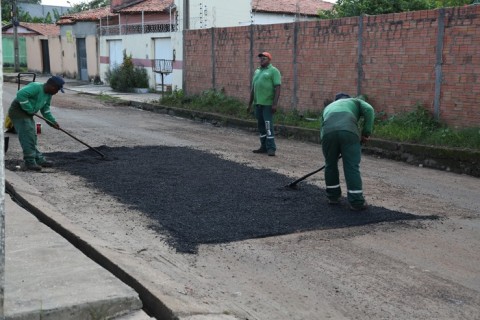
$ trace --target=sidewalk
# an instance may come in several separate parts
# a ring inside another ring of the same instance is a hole
[[[124,100],[146,103],[154,101],[158,101],[161,97],[161,93],[125,93],[114,91],[109,85],[95,85],[89,82],[72,79],[64,78],[65,81],[64,90],[69,90],[95,95],[106,95]],[[10,82],[17,83],[18,78],[16,74],[4,74],[4,82]],[[35,78],[35,82],[39,82],[44,83],[48,80],[49,76],[43,75],[37,75]],[[32,81],[33,76],[26,76],[21,77],[21,88],[27,83]]]
[[[151,318],[141,310],[142,304],[137,293],[106,270],[97,264],[19,205],[13,201],[10,195],[5,194],[5,274],[4,301],[5,319],[83,320],[90,319],[146,320]],[[40,194],[13,172],[7,170],[5,180],[9,194],[28,194],[30,199],[41,198]]]

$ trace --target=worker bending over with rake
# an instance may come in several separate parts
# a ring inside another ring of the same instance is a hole
[[[27,85],[18,91],[16,97],[11,104],[8,113],[18,134],[19,141],[23,151],[23,154],[26,170],[41,171],[43,167],[51,167],[52,163],[46,160],[42,154],[37,148],[37,139],[35,122],[33,117],[39,110],[47,121],[48,124],[59,130],[59,125],[51,113],[50,106],[52,96],[63,90],[64,81],[61,77],[53,76],[46,81],[46,83],[32,82]]]
[[[325,171],[326,193],[329,204],[338,204],[342,193],[339,180],[338,160],[341,155],[342,158],[347,189],[347,197],[350,209],[356,211],[364,210],[368,207],[364,197],[362,187],[362,181],[359,167],[361,159],[361,143],[365,143],[371,134],[373,129],[374,117],[374,110],[372,106],[366,102],[358,98],[351,98],[348,94],[340,93],[335,96],[335,101],[326,106],[323,112],[321,131],[322,149],[325,160]],[[360,132],[358,124],[361,117],[365,118]]]

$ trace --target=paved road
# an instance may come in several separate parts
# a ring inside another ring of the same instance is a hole
[[[479,212],[479,180],[475,178],[422,168],[366,156],[362,164],[366,196],[370,204],[376,208],[419,218],[410,220],[294,231],[282,235],[222,243],[201,243],[194,254],[179,252],[169,242],[169,235],[158,220],[115,194],[95,187],[86,175],[76,175],[59,167],[42,173],[16,172],[26,181],[35,186],[58,211],[83,231],[91,244],[133,277],[178,317],[187,319],[193,315],[232,319],[477,319],[480,309]],[[259,169],[281,175],[288,182],[321,166],[323,161],[318,145],[280,139],[277,157],[265,157],[251,153],[258,143],[256,135],[120,106],[105,105],[94,99],[69,92],[65,95],[54,97],[54,113],[63,127],[102,150],[116,155],[125,148],[136,150],[139,161],[144,157],[141,150],[155,150],[166,147],[201,151],[249,168],[252,178]],[[90,159],[85,147],[53,129],[47,127],[40,137],[40,147],[61,162],[69,154],[71,161],[90,162],[97,171],[98,161]],[[323,177],[320,173],[308,180],[316,189],[308,201],[315,202],[323,209]],[[18,145],[12,142],[6,165],[14,165],[19,156]],[[154,197],[160,198],[159,211],[168,199],[165,195],[143,193],[138,195],[139,202]],[[182,173],[182,161],[168,173]],[[311,192],[310,186],[302,186],[300,199],[305,200],[303,192]],[[210,188],[215,195],[224,191],[212,184]],[[110,169],[119,182],[123,176]]]

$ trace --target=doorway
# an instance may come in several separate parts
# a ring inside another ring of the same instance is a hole
[[[42,59],[42,66],[43,64],[42,73],[45,74],[50,74],[51,72],[50,62],[49,55],[49,51],[48,40],[39,40],[41,41]]]
[[[85,38],[78,38],[76,39],[77,51],[77,61],[80,78],[80,80],[87,81],[89,80],[88,76],[87,59],[86,43]]]

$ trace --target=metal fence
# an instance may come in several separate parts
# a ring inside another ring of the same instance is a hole
[[[104,26],[99,27],[99,36],[120,35],[143,34],[148,33],[161,33],[172,32],[177,31],[177,24],[167,20],[165,21],[161,21],[145,23],[116,25]]]

